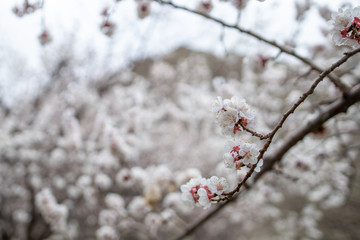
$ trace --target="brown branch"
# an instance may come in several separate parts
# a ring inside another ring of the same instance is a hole
[[[296,58],[312,68],[313,69],[320,73],[324,71],[322,69],[310,60],[298,54],[293,50],[285,47],[279,44],[274,41],[269,40],[249,30],[247,30],[237,25],[228,24],[221,20],[210,16],[182,6],[177,5],[169,1],[157,0],[153,0],[159,3],[165,5],[169,5],[174,8],[179,9],[201,16],[228,28],[234,29],[240,32],[248,35],[272,46],[279,49],[280,51],[292,56]],[[335,76],[331,75],[327,76],[334,85],[344,93],[348,91],[348,87],[344,84]]]
[[[360,83],[354,87],[348,92],[347,98],[340,98],[336,101],[330,105],[325,108],[314,120],[310,121],[305,125],[289,137],[288,138],[281,147],[276,150],[271,156],[266,157],[266,161],[264,161],[264,166],[262,167],[262,171],[255,176],[255,180],[259,179],[263,174],[271,170],[276,162],[279,162],[285,154],[308,134],[319,128],[321,126],[328,120],[340,113],[346,112],[349,107],[356,103],[360,101]]]
[[[253,136],[257,137],[261,140],[268,138],[270,136],[266,135],[257,133],[257,132],[250,129],[249,129],[242,124],[241,120],[239,120],[238,123],[244,130],[248,132]]]
[[[302,102],[304,102],[307,97],[313,93],[315,89],[322,80],[333,71],[348,60],[351,57],[356,54],[360,52],[360,48],[359,48],[352,51],[344,54],[344,56],[336,62],[329,68],[320,74],[318,77],[311,86],[309,90],[303,94],[295,104],[284,114],[282,118],[277,125],[269,135],[270,135],[270,139],[268,140],[271,140],[276,133],[283,125],[286,120],[297,108]]]

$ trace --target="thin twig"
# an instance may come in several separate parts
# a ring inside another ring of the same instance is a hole
[[[257,132],[250,129],[249,129],[242,124],[241,120],[239,120],[238,123],[243,129],[251,134],[253,134],[251,135],[257,137],[261,140],[263,140],[269,137],[268,135],[265,135],[257,133]]]
[[[283,124],[286,120],[296,109],[302,102],[304,102],[307,97],[313,93],[315,89],[322,80],[333,71],[348,60],[350,57],[360,52],[360,48],[359,48],[355,50],[347,53],[340,59],[336,62],[329,68],[320,74],[318,77],[311,86],[309,90],[303,94],[295,104],[284,114],[282,118],[277,125],[270,134],[270,136],[274,136],[279,129],[283,126]],[[272,139],[272,137],[269,138]]]
[[[276,162],[279,162],[286,153],[294,146],[306,136],[310,133],[317,129],[321,126],[328,120],[340,113],[346,112],[349,107],[356,103],[360,101],[360,83],[351,89],[348,93],[348,98],[339,98],[333,103],[326,107],[317,117],[310,121],[305,125],[301,128],[300,128],[286,140],[284,142],[281,147],[276,150],[271,156],[267,156],[265,160],[261,171],[256,175],[254,179],[258,179],[265,173],[272,169]]]

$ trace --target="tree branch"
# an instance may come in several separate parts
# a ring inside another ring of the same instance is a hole
[[[336,62],[329,68],[321,73],[311,86],[307,92],[303,93],[303,94],[295,104],[284,114],[282,118],[277,125],[269,135],[271,140],[273,136],[274,136],[279,129],[283,126],[283,124],[286,120],[296,109],[302,102],[304,102],[307,97],[313,93],[315,89],[322,80],[333,71],[348,60],[351,57],[356,54],[360,52],[360,48],[359,48],[349,52],[345,53],[343,57]]]
[[[273,169],[274,164],[280,161],[287,152],[307,135],[321,126],[328,120],[340,113],[346,112],[349,107],[360,101],[360,84],[358,84],[349,91],[344,93],[344,97],[339,98],[334,102],[325,108],[323,112],[319,114],[316,118],[305,125],[287,139],[281,147],[271,156],[265,158],[262,170],[254,178],[254,183],[258,180],[267,172]],[[303,94],[299,99],[284,115],[272,132],[268,133],[269,137],[263,148],[260,151],[258,161],[262,158],[265,152],[271,144],[272,139],[286,120],[307,97],[313,93],[315,89],[322,80],[335,69],[348,60],[352,56],[360,52],[360,48],[344,54],[344,56],[336,62],[329,68],[325,71],[321,73],[311,86],[308,91]],[[234,199],[242,193],[240,193],[235,198],[234,194],[240,190],[241,186],[245,184],[252,174],[257,164],[254,164],[243,180],[239,183],[237,187],[224,198],[225,202],[206,215],[193,225],[183,234],[175,240],[180,240],[188,236],[214,216]],[[232,199],[228,197],[232,195]]]
[[[339,113],[346,112],[349,107],[356,103],[360,101],[360,84],[349,91],[346,98],[340,98],[332,104],[330,105],[321,113],[316,118],[305,125],[287,139],[282,146],[271,155],[265,158],[264,165],[261,172],[254,176],[254,184],[266,173],[272,170],[275,164],[280,161],[287,152],[307,135],[316,129],[317,129],[327,121]],[[226,206],[230,203],[234,201],[238,197],[233,197],[233,198],[225,202],[218,206],[208,214],[203,217],[189,228],[188,228],[186,232],[180,236],[173,240],[180,240],[190,235],[197,229],[213,217]],[[242,196],[241,192],[240,194],[236,196]]]
[[[240,191],[241,186],[246,183],[246,181],[250,178],[254,171],[260,159],[262,159],[265,153],[271,144],[272,140],[277,132],[282,127],[284,123],[287,119],[314,91],[320,82],[329,74],[335,69],[344,63],[352,56],[359,52],[360,52],[360,48],[355,50],[347,53],[330,67],[319,75],[318,77],[311,86],[299,99],[283,116],[275,127],[269,134],[262,136],[261,140],[262,139],[267,139],[257,158],[257,163],[253,165],[242,181],[238,185],[234,190],[230,192],[225,194],[224,193],[225,197],[218,199],[222,201],[227,200],[232,197],[235,193]],[[347,93],[343,95],[346,96]],[[319,127],[322,125],[318,126]]]
[[[347,98],[340,98],[336,101],[330,105],[325,108],[315,119],[309,122],[289,137],[280,148],[275,151],[271,156],[266,157],[262,171],[255,176],[255,180],[259,178],[265,173],[271,170],[276,162],[279,162],[286,153],[295,145],[300,141],[308,134],[322,126],[325,122],[333,117],[339,113],[346,112],[349,107],[356,103],[360,101],[360,83],[354,87],[348,92]]]

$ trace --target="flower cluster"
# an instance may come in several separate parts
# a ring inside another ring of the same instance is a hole
[[[336,45],[340,46],[344,45],[352,47],[358,47],[360,43],[360,6],[352,9],[341,9],[336,13],[332,14],[330,22],[333,26],[332,33],[332,38]]]
[[[225,167],[234,170],[235,174],[239,170],[247,171],[256,164],[254,171],[260,172],[260,168],[263,164],[263,160],[258,161],[259,157],[259,150],[256,144],[247,139],[239,137],[245,127],[253,127],[255,123],[255,113],[246,103],[244,99],[235,96],[230,99],[223,100],[221,97],[217,97],[217,98],[212,105],[211,111],[216,113],[217,122],[222,129],[224,135],[230,135],[235,138],[226,144],[226,152],[224,155],[224,161]],[[225,178],[220,178],[213,175],[210,179],[200,178],[200,177],[191,179],[187,184],[181,186],[182,195],[182,199],[193,206],[194,205],[203,207],[205,209],[209,207],[214,200],[219,200],[215,197],[219,197],[230,190],[230,186]]]
[[[245,141],[243,140],[238,139],[230,141],[229,141],[226,146],[227,151],[224,155],[224,163],[227,169],[228,168],[237,170],[241,170],[245,168],[252,167],[252,165],[257,163],[257,159],[259,154],[259,151],[256,144]],[[256,173],[260,171],[260,167],[263,163],[263,162],[262,158],[255,169]]]
[[[188,203],[193,206],[194,202],[196,206],[200,206],[207,210],[211,205],[212,198],[222,194],[228,190],[229,186],[228,181],[224,178],[219,178],[213,175],[210,179],[200,178],[195,178],[191,179],[188,183],[181,186],[182,195],[182,199]]]
[[[217,97],[217,100],[213,103],[211,111],[216,113],[216,118],[217,122],[220,126],[224,135],[228,135],[235,136],[240,134],[244,127],[253,127],[255,123],[255,114],[253,110],[249,106],[244,99],[235,96],[230,99],[223,100],[221,97]]]

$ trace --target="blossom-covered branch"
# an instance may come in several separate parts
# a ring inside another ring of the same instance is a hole
[[[305,101],[307,97],[311,95],[320,82],[329,74],[344,63],[351,57],[360,52],[360,48],[353,51],[345,53],[343,57],[326,70],[320,74],[311,86],[288,111],[284,114],[282,118],[272,131],[267,135],[268,139],[261,150],[259,150],[259,154],[252,153],[250,156],[257,156],[256,160],[241,182],[237,186],[236,188],[229,192],[222,188],[219,193],[224,196],[215,199],[213,195],[205,195],[202,199],[206,201],[206,209],[210,203],[209,198],[216,202],[229,200],[224,204],[223,204],[196,223],[178,239],[182,239],[212,217],[226,205],[247,181],[252,175],[257,168],[257,164],[262,164],[262,158],[269,147],[273,138],[289,116]],[[265,165],[263,170],[259,174],[254,177],[255,181],[259,179],[264,173],[270,171],[275,163],[281,160],[282,156],[293,146],[306,136],[308,134],[321,126],[326,121],[339,113],[344,112],[352,105],[359,101],[360,101],[360,85],[356,85],[343,96],[347,97],[341,98],[332,104],[312,122],[306,125],[297,132],[286,142],[282,146],[273,156],[265,159]],[[213,108],[218,114],[217,118],[223,114],[228,114],[229,110],[231,109],[242,109],[245,103],[238,100],[239,99],[225,100],[223,104],[221,97],[220,99],[219,97],[213,106]],[[230,151],[228,164],[234,163],[237,170],[244,165],[243,161],[237,161],[243,159],[243,157],[240,153],[240,149],[244,149],[241,141],[230,147],[231,151]],[[230,116],[225,117],[226,120],[230,120],[230,124],[228,121],[222,126],[225,130],[224,134],[236,135],[242,129],[237,129],[236,125],[239,120],[236,114],[230,112]],[[230,131],[226,131],[230,125],[234,127],[230,127]],[[185,192],[189,192],[187,188],[182,191]],[[247,156],[250,151],[245,151]],[[248,105],[244,108],[248,111]],[[220,124],[225,121],[220,120]],[[192,193],[197,193],[197,189]],[[195,202],[199,201],[194,198]],[[193,199],[189,199],[190,203]],[[224,164],[227,164],[226,159]],[[219,118],[223,119],[224,117]]]
[[[346,112],[348,108],[357,103],[360,102],[360,84],[352,88],[347,94],[347,98],[340,98],[332,104],[330,105],[323,111],[312,121],[306,124],[295,133],[290,136],[282,145],[282,146],[278,149],[270,156],[265,157],[264,165],[262,169],[259,173],[254,176],[254,181],[250,188],[259,180],[267,173],[271,171],[276,163],[280,162],[285,154],[294,146],[306,136],[310,133],[317,129],[327,121],[338,114]],[[180,236],[174,239],[179,240],[183,239],[191,234],[199,228],[222,210],[236,199],[238,200],[243,194],[243,192],[238,195],[221,204],[214,209],[209,213],[204,216],[199,220],[193,224]]]

